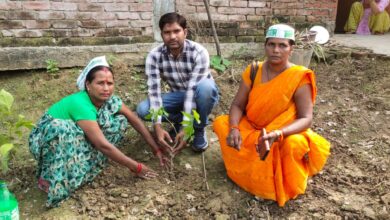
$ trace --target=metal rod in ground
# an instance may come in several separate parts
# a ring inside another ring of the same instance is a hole
[[[205,161],[204,152],[202,152],[202,161],[203,165],[204,179],[206,185],[206,189],[209,190],[209,186],[207,180],[207,174],[205,165]]]

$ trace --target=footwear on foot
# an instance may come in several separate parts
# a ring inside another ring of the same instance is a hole
[[[200,130],[195,130],[194,137],[193,141],[192,146],[193,151],[197,152],[201,152],[205,151],[208,147],[207,134],[205,130],[206,129],[198,129]]]

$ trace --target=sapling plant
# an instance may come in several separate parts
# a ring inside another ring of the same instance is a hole
[[[53,74],[58,72],[59,70],[58,66],[58,62],[55,60],[51,59],[47,59],[46,61],[45,59],[46,64],[46,68],[47,72]]]
[[[194,122],[200,123],[200,118],[199,114],[196,110],[192,110],[193,115],[185,112],[183,110],[182,113],[187,119],[182,121],[181,124],[183,126],[184,138],[183,136],[184,139],[187,143],[192,141],[194,137]],[[149,109],[149,114],[145,116],[145,119],[153,121],[157,121],[158,117],[164,118],[170,125],[174,131],[177,136],[178,132],[180,132],[176,130],[174,124],[168,119],[169,113],[168,114],[163,107],[158,108],[160,109]],[[170,171],[172,171],[173,167],[173,161],[175,154],[171,153],[169,154],[170,158]],[[178,142],[174,142],[173,148],[176,148]]]
[[[23,115],[19,115],[14,112],[12,108],[14,101],[13,95],[9,93],[3,89],[0,92],[0,162],[1,170],[4,174],[9,170],[8,163],[13,150],[15,150],[15,147],[22,145],[21,140],[23,133],[23,128],[31,129],[35,126],[31,121],[26,119]]]

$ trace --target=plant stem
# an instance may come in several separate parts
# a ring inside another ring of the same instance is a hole
[[[204,152],[202,152],[202,161],[203,165],[204,179],[206,185],[206,189],[209,190],[209,186],[207,180],[207,174],[205,165],[205,161]]]

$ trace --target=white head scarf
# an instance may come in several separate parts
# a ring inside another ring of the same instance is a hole
[[[291,26],[284,24],[277,24],[269,27],[267,31],[266,38],[276,38],[289,39],[295,41],[295,30]]]
[[[79,76],[77,80],[77,85],[80,91],[81,90],[85,90],[85,84],[86,78],[88,74],[93,68],[97,66],[101,66],[110,67],[107,61],[105,56],[99,56],[101,57],[97,57],[93,58],[83,70]]]

